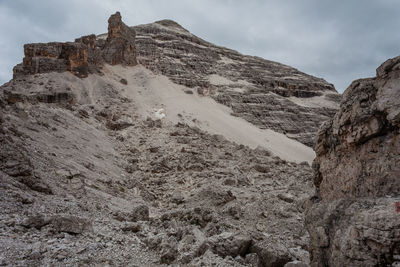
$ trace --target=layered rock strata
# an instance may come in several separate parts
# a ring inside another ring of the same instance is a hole
[[[163,20],[151,24],[141,25],[134,27],[137,34],[136,39],[137,56],[140,63],[155,72],[168,76],[173,82],[196,89],[201,95],[209,95],[217,101],[232,108],[233,115],[241,117],[263,129],[268,128],[285,134],[309,146],[313,146],[318,129],[322,122],[332,117],[337,109],[340,97],[335,90],[333,86],[322,79],[314,77],[282,64],[257,57],[247,56],[226,48],[214,45],[194,35],[175,22],[168,20]]]
[[[378,68],[376,77],[354,81],[343,95],[340,109],[333,118],[321,127],[316,148],[317,157],[313,164],[315,174],[314,178],[319,202],[313,205],[308,212],[307,223],[311,238],[311,250],[313,265],[318,266],[391,266],[400,260],[400,150],[400,56],[387,61]]]
[[[111,16],[108,22],[108,35],[106,40],[97,40],[95,35],[84,36],[75,40],[75,42],[69,42],[63,43],[59,42],[26,44],[24,47],[24,55],[23,63],[14,67],[14,79],[22,75],[52,72],[58,72],[69,71],[75,75],[82,78],[87,77],[89,73],[94,73],[105,62],[112,65],[120,64],[132,66],[136,64],[135,41],[135,31],[127,26],[123,23],[119,11]]]
[[[123,22],[118,11],[108,19],[108,34],[96,36],[90,35],[77,38],[75,42],[59,43],[60,42],[29,44],[24,46],[25,56],[22,63],[14,67],[14,78],[29,74],[69,71],[81,78],[87,77],[89,73],[100,73],[105,62],[112,65],[119,64],[132,66],[137,64],[137,60],[150,70],[167,76],[176,83],[195,88],[200,95],[209,95],[217,101],[230,107],[234,116],[239,116],[263,129],[267,128],[284,134],[309,146],[313,145],[317,130],[321,123],[334,115],[340,98],[332,85],[321,79],[306,74],[286,65],[256,57],[246,56],[232,50],[209,43],[195,36],[175,22],[168,20],[159,21],[151,24],[128,27]]]

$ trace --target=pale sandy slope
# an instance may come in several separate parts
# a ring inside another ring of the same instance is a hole
[[[139,112],[143,117],[154,116],[155,111],[161,108],[165,110],[165,120],[175,123],[180,122],[184,122],[198,127],[210,133],[223,135],[229,140],[254,148],[258,146],[266,148],[276,155],[283,159],[290,161],[299,162],[306,161],[311,163],[315,156],[314,150],[294,140],[288,138],[284,135],[270,130],[263,130],[240,118],[232,116],[230,108],[218,103],[209,97],[200,96],[195,92],[188,94],[183,91],[191,89],[173,83],[167,77],[155,74],[140,65],[135,67],[107,66],[105,69],[105,78],[121,89],[127,97],[132,99],[137,107]],[[128,81],[128,85],[123,85],[118,82],[122,77]]]

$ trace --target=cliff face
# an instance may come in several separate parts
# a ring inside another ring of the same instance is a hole
[[[336,266],[385,266],[399,260],[400,250],[400,201],[399,196],[400,188],[400,56],[387,61],[379,67],[375,78],[357,80],[353,82],[343,95],[340,109],[333,118],[321,127],[316,146],[317,156],[313,164],[314,172],[314,183],[317,188],[317,195],[321,202],[314,204],[308,212],[307,224],[311,237],[312,261],[317,266],[331,265]]]
[[[317,131],[322,122],[332,117],[337,109],[340,97],[335,90],[332,84],[328,84],[325,80],[308,75],[288,66],[256,57],[246,56],[232,50],[214,45],[199,38],[189,32],[173,21],[166,20],[134,27],[137,34],[136,38],[137,56],[140,63],[153,71],[167,76],[176,83],[193,88],[203,95],[209,95],[217,101],[232,108],[234,116],[239,116],[263,129],[267,128],[283,133],[292,138],[312,147],[315,141]]]
[[[61,42],[25,44],[24,49],[24,55],[23,63],[14,67],[14,79],[22,75],[43,73],[68,71],[81,78],[87,77],[89,73],[94,73],[100,71],[99,67],[106,63],[113,65],[119,64],[131,66],[136,65],[135,40],[135,31],[127,26],[122,22],[120,13],[118,12],[109,18],[108,34],[106,40],[101,40],[97,41],[95,35],[84,36],[75,40],[74,42],[59,43]]]

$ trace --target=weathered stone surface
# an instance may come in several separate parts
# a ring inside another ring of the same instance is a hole
[[[301,261],[294,261],[292,262],[287,263],[283,266],[286,267],[309,267],[310,265]]]
[[[311,255],[313,266],[396,266],[393,265],[400,254],[400,213],[396,211],[395,203],[399,201],[399,198],[387,198],[369,199],[365,198],[360,200],[343,199],[330,202],[320,202],[314,205],[307,215],[306,222],[311,240]]]
[[[349,88],[345,91],[339,112],[321,128],[316,146],[317,159],[314,164],[316,173],[314,183],[319,188],[321,199],[328,200],[344,197],[359,197],[396,195],[400,194],[400,158],[399,154],[400,148],[399,136],[400,116],[400,81],[398,77],[398,70],[394,70],[381,77],[354,81]]]
[[[68,91],[48,92],[50,91],[44,92],[31,92],[28,94],[24,92],[21,92],[6,90],[3,91],[6,101],[10,104],[14,104],[18,102],[29,102],[34,104],[40,102],[47,103],[51,103],[70,104],[74,103],[76,99],[75,95],[72,92]]]
[[[259,257],[260,262],[260,266],[272,267],[279,266],[283,266],[288,262],[292,261],[292,257],[289,252],[288,249],[281,244],[277,243],[272,243],[263,241],[265,242],[259,242],[255,244],[251,247],[251,252],[257,253]]]
[[[91,222],[87,219],[74,216],[53,216],[55,217],[51,218],[51,223],[53,227],[56,232],[64,232],[72,234],[80,234],[87,230],[91,230],[92,226]]]
[[[377,78],[355,80],[343,95],[340,109],[335,116],[321,127],[316,147],[317,157],[313,164],[314,172],[314,183],[317,189],[317,197],[307,212],[306,223],[311,238],[310,251],[313,266],[398,266],[400,252],[399,197],[400,189],[400,129],[400,72],[399,68],[400,56],[382,64],[377,70]]]
[[[102,46],[101,42],[97,41],[96,35],[92,34],[91,35],[83,36],[74,40],[76,41],[74,42],[81,43],[87,46],[88,50],[87,61],[89,65],[89,67],[97,66],[101,66],[104,62],[104,60],[101,55],[101,50]]]
[[[219,235],[213,236],[206,241],[202,244],[203,250],[210,249],[214,253],[219,255],[223,257],[230,256],[234,257],[239,256],[245,256],[249,251],[250,247],[252,243],[252,239],[247,236],[225,232]]]
[[[30,216],[24,219],[21,223],[21,225],[27,228],[31,228],[33,227],[37,229],[41,229],[44,226],[50,223],[50,220],[43,215],[42,214],[38,214],[36,215]]]
[[[108,35],[105,44],[103,48],[103,57],[106,62],[113,65],[118,64],[133,65],[137,64],[136,58],[135,45],[135,30],[129,27],[122,22],[120,13],[117,12],[111,16],[108,21]]]
[[[18,66],[14,68],[14,78],[21,74],[32,74],[49,72],[54,71],[58,72],[67,71],[71,72],[79,77],[87,77],[88,73],[88,64],[87,62],[88,50],[87,46],[82,43],[66,42],[68,43],[51,42],[53,43],[42,43],[26,44],[24,47],[24,52],[25,56],[23,60],[22,66]]]
[[[322,122],[332,117],[337,109],[340,96],[336,92],[333,86],[322,79],[308,75],[288,66],[256,57],[246,56],[232,50],[214,45],[199,38],[189,32],[177,23],[169,20],[163,20],[151,24],[141,25],[133,27],[137,32],[135,41],[138,61],[145,66],[153,71],[167,76],[176,83],[195,88],[200,95],[209,95],[217,101],[230,107],[235,115],[243,118],[261,128],[269,128],[287,135],[309,146],[313,146],[318,129]],[[316,98],[331,104],[310,105],[306,103]],[[295,102],[296,98],[305,103],[300,105]]]

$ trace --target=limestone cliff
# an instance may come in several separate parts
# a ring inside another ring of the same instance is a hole
[[[388,266],[400,260],[400,215],[399,211],[400,171],[400,56],[387,61],[378,68],[376,77],[354,81],[343,95],[340,109],[333,118],[321,127],[316,146],[317,157],[313,164],[315,173],[314,182],[320,202],[313,205],[308,212],[307,224],[311,239],[312,260],[315,266]]]

